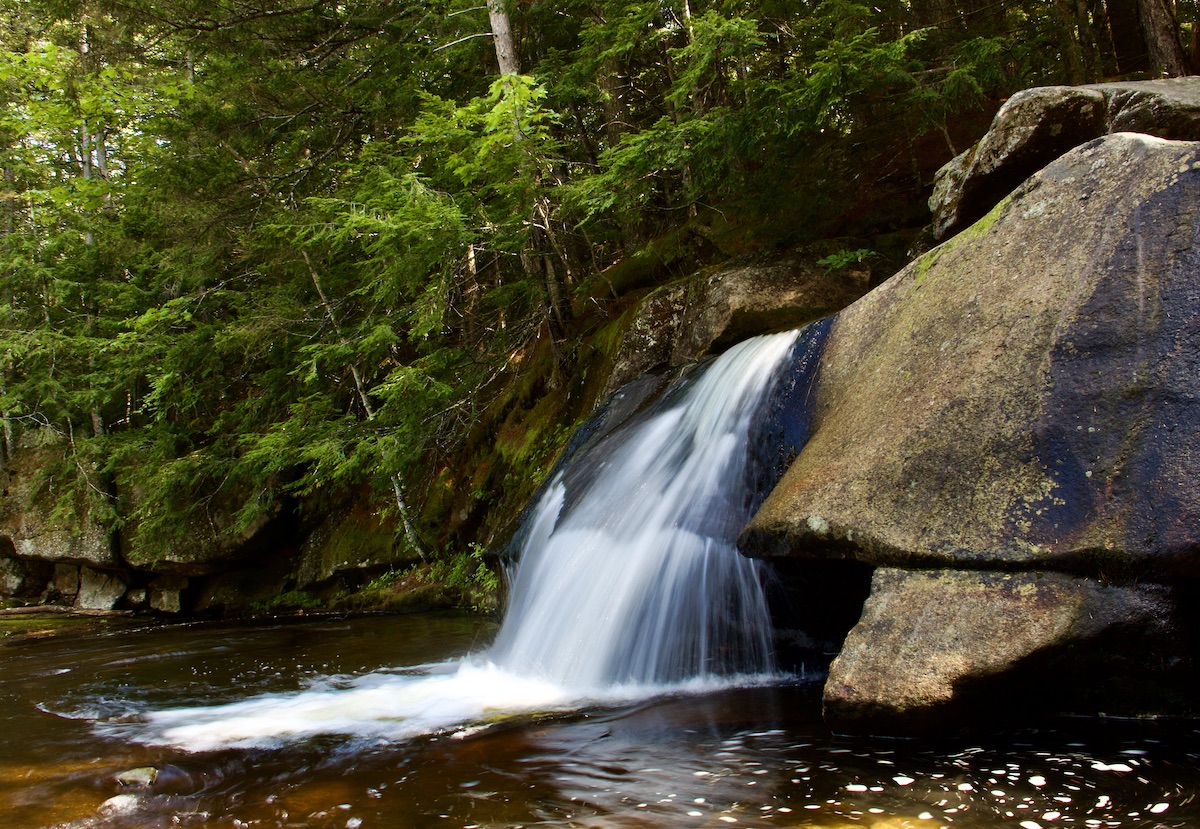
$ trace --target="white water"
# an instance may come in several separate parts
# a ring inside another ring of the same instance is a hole
[[[777,335],[741,343],[708,368],[676,403],[645,421],[602,464],[582,498],[564,515],[559,515],[567,494],[560,482],[552,486],[536,512],[533,536],[523,552],[507,617],[490,655],[494,661],[520,675],[539,676],[567,685],[595,688],[618,683],[659,684],[693,678],[768,671],[771,667],[770,621],[755,562],[738,554],[733,544],[749,517],[744,498],[749,429],[776,369],[793,344],[795,335]]]
[[[739,555],[733,543],[750,514],[745,489],[749,432],[778,368],[796,341],[792,333],[754,339],[736,346],[708,367],[681,395],[635,425],[620,429],[586,452],[595,469],[586,480],[566,484],[562,475],[548,488],[531,518],[506,618],[491,650],[460,662],[353,677],[327,677],[298,692],[260,696],[224,705],[161,710],[115,726],[133,739],[199,751],[230,747],[269,746],[325,735],[389,741],[446,731],[533,711],[548,711],[759,681],[772,670],[770,624],[756,563]]]

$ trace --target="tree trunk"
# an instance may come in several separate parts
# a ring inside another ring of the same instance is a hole
[[[1075,9],[1080,43],[1083,56],[1085,72],[1087,82],[1097,82],[1101,77],[1097,54],[1098,27],[1090,5],[1090,0],[1075,0]]]
[[[1066,55],[1069,82],[1073,84],[1082,84],[1087,81],[1083,53],[1080,43],[1082,33],[1077,31],[1074,4],[1071,0],[1055,0],[1054,5],[1056,15],[1059,25]]]
[[[463,296],[464,334],[466,343],[470,348],[474,348],[479,344],[481,337],[480,323],[479,318],[480,290],[477,259],[475,246],[473,242],[468,244],[465,265],[465,278],[462,292]]]
[[[521,254],[527,275],[534,276],[540,272],[547,290],[549,318],[552,339],[557,340],[565,335],[565,321],[570,315],[570,306],[565,300],[567,285],[550,258],[547,247],[559,256],[569,279],[570,265],[560,246],[556,244],[555,232],[551,222],[551,210],[544,200],[536,198],[533,206],[532,225],[540,230],[545,244],[537,244],[539,234],[534,234],[534,253]],[[501,76],[519,73],[519,63],[510,21],[503,0],[487,0],[497,59]],[[517,140],[522,140],[520,125],[514,124],[514,133]]]
[[[957,6],[952,0],[913,0],[911,7],[920,27],[959,28],[960,22]]]
[[[1107,15],[1107,28],[1112,40],[1117,73],[1124,75],[1149,71],[1150,67],[1142,25],[1138,10],[1138,0],[1105,0]]]
[[[487,0],[487,5],[500,75],[520,74],[520,66],[510,22],[504,0]]]
[[[1158,77],[1179,77],[1188,74],[1188,62],[1180,40],[1180,30],[1174,6],[1173,0],[1139,0],[1139,9],[1147,47],[1154,75]]]

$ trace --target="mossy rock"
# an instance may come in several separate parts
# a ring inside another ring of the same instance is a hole
[[[1200,224],[1200,145],[1119,133],[1081,147],[1049,166],[974,227],[923,257],[837,317],[822,356],[811,439],[743,535],[743,549],[755,555],[844,556],[874,564],[913,567],[1038,567],[1116,578],[1200,576],[1200,493],[1192,474],[1200,451],[1200,337],[1195,309],[1200,298],[1200,246],[1194,229]]]

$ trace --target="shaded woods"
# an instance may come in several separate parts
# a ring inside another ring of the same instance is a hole
[[[0,404],[5,462],[22,446],[63,446],[44,482],[64,513],[87,508],[128,543],[177,538],[222,505],[241,529],[286,512],[317,517],[352,496],[397,519],[410,548],[425,556],[487,538],[490,504],[527,496],[572,425],[594,405],[603,379],[588,378],[630,296],[697,268],[745,253],[808,245],[829,253],[870,250],[882,271],[895,270],[927,215],[924,205],[934,170],[976,138],[1004,96],[1031,85],[1188,73],[1196,9],[1166,0],[845,2],[578,0],[567,2],[255,2],[4,0],[0,5],[0,308]],[[505,425],[516,408],[533,413],[515,433]]]

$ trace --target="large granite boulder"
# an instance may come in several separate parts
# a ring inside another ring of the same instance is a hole
[[[816,256],[795,255],[781,258],[750,260],[715,268],[660,288],[645,298],[634,312],[621,343],[604,394],[608,394],[646,372],[659,368],[684,366],[709,353],[716,353],[750,336],[798,327],[836,312],[864,294],[869,289],[870,269],[859,265],[834,270],[819,264]]]
[[[1063,572],[1109,584],[1171,583],[1200,575],[1200,489],[1194,477],[1200,450],[1200,145],[1120,132],[1077,148],[1042,170],[973,227],[932,251],[839,315],[828,336],[815,395],[812,437],[742,536],[742,549],[757,556],[845,557],[883,567]],[[826,702],[832,719],[852,725],[857,711],[919,721],[926,712],[903,691],[922,661],[901,657],[868,611],[830,675]],[[1016,650],[986,662],[986,676],[1001,679],[1032,655],[1070,640],[1075,611],[1060,606],[1055,636],[1028,636]],[[973,575],[975,587],[946,594],[957,615],[986,617],[1009,605],[1002,588]],[[925,654],[975,651],[945,624],[915,627],[910,646]],[[953,689],[978,679],[978,662],[943,659],[935,685]],[[920,603],[892,602],[897,628],[912,627]],[[1062,590],[1047,602],[1075,602],[1079,591]],[[927,706],[945,707],[946,698],[929,694]]]
[[[939,170],[930,204],[935,239],[945,239],[982,217],[999,201],[1038,170],[1071,149],[1102,135],[1124,131],[1145,133],[1168,139],[1200,140],[1200,76],[1177,79],[1033,88],[1014,94],[998,112],[983,139]]]

